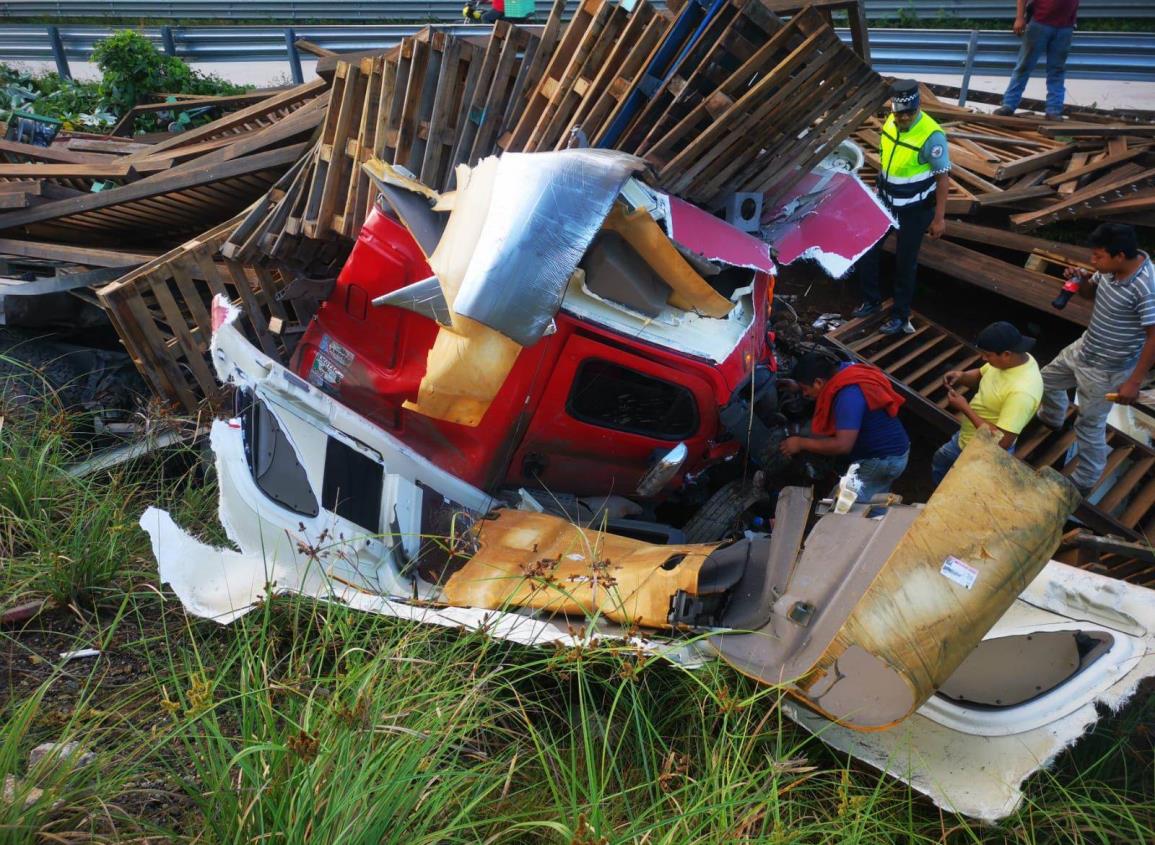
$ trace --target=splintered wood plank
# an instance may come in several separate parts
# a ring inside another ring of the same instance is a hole
[[[571,58],[557,77],[546,77],[554,85],[547,102],[526,144],[526,150],[544,150],[553,148],[562,123],[566,121],[581,98],[581,94],[574,90],[585,74],[593,75],[592,67],[599,66],[601,61],[612,47],[625,22],[626,12],[619,7],[602,3],[589,23]]]
[[[499,145],[504,149],[510,149],[513,133],[518,123],[522,120],[534,97],[538,85],[557,51],[563,32],[562,16],[566,13],[567,0],[554,0],[549,16],[539,38],[531,41],[520,67],[511,100],[499,132]]]
[[[1128,163],[1098,182],[1061,199],[1041,210],[1011,216],[1011,222],[1018,229],[1029,229],[1054,221],[1092,215],[1096,208],[1139,188],[1155,185],[1155,168],[1133,170],[1133,163]]]
[[[408,79],[398,127],[398,138],[393,163],[404,166],[415,172],[420,166],[414,167],[414,147],[418,142],[419,116],[426,107],[431,108],[435,83],[431,84],[427,77],[432,51],[429,41],[416,37],[408,40],[411,54]],[[424,143],[421,139],[422,149]]]
[[[665,36],[673,19],[668,12],[656,10],[647,0],[642,0],[634,8],[624,31],[593,82],[590,94],[585,97],[563,133],[564,139],[573,127],[580,128],[588,138],[596,138],[609,117],[629,89],[633,80],[645,65],[653,51]]]
[[[508,151],[525,151],[540,119],[550,104],[550,93],[563,77],[563,73],[581,44],[586,32],[606,0],[581,0],[548,62],[520,118],[511,133],[508,142],[501,145]]]
[[[315,238],[324,236],[330,228],[334,211],[338,207],[340,190],[347,182],[345,147],[355,121],[362,109],[365,85],[360,66],[349,63],[342,63],[337,66],[334,79],[330,107],[316,155],[316,171],[310,199],[310,214],[304,222],[305,235]]]
[[[203,141],[235,134],[262,123],[275,122],[279,117],[287,115],[315,97],[323,95],[328,83],[321,78],[272,95],[260,102],[232,113],[203,126],[188,130],[151,146],[145,153],[150,156]]]
[[[307,144],[295,144],[235,160],[201,167],[194,161],[155,177],[97,193],[86,194],[0,215],[0,230],[41,222],[51,221],[59,225],[92,225],[103,228],[106,224],[96,220],[113,220],[108,215],[100,216],[99,212],[163,197],[177,204],[180,192],[194,190],[201,186],[215,184],[227,179],[258,177],[255,183],[263,182],[262,172],[275,171],[277,176],[305,151]],[[244,208],[260,191],[237,193],[237,206]],[[265,181],[263,190],[278,177],[274,176]],[[163,223],[154,216],[151,222],[155,224]],[[174,213],[178,210],[174,203],[171,207]],[[110,221],[108,227],[116,227]],[[198,201],[193,206],[204,204]]]

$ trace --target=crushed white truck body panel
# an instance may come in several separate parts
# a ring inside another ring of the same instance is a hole
[[[1104,653],[1055,689],[1016,706],[998,708],[966,707],[939,695],[894,729],[875,733],[856,732],[833,723],[789,700],[783,700],[786,714],[828,744],[902,780],[945,809],[992,822],[1013,813],[1023,800],[1022,783],[1033,773],[1046,767],[1057,755],[1084,735],[1100,717],[1098,704],[1114,712],[1125,704],[1144,678],[1155,676],[1155,591],[1051,561],[984,639],[984,644],[1004,638],[1034,636],[1046,632],[1088,632],[1108,634],[1112,642]]]
[[[310,489],[322,491],[326,450],[336,441],[384,466],[382,517],[390,532],[372,535],[327,507],[315,507],[312,516],[280,506],[255,481],[240,420],[216,420],[211,435],[220,485],[220,521],[236,549],[214,548],[183,531],[166,512],[150,507],[139,523],[150,536],[163,581],[170,584],[190,613],[225,624],[252,610],[273,594],[294,593],[400,619],[448,627],[483,629],[493,636],[525,644],[576,644],[592,637],[621,638],[629,646],[691,666],[708,659],[694,642],[635,637],[603,620],[577,632],[564,619],[555,621],[526,611],[494,611],[434,604],[436,588],[406,573],[405,562],[419,546],[422,528],[422,496],[432,495],[468,518],[488,512],[494,503],[485,493],[438,468],[382,429],[339,404],[254,348],[234,325],[238,312],[218,304],[214,303],[214,321],[220,323],[211,351],[218,375],[262,402],[297,455]],[[1094,637],[1093,654],[1039,695],[1027,695],[1013,706],[973,707],[939,694],[895,728],[868,734],[843,728],[786,699],[786,713],[825,742],[905,781],[944,808],[989,821],[1004,817],[1022,802],[1021,782],[1082,736],[1098,718],[1097,704],[1118,710],[1145,677],[1155,675],[1155,592],[1051,561],[989,633],[982,644],[1064,632]]]
[[[499,638],[530,645],[552,644],[575,645],[595,637],[623,639],[623,643],[689,666],[707,659],[695,644],[639,638],[604,620],[578,631],[563,621],[546,620],[529,612],[485,610],[432,604],[433,585],[400,574],[400,560],[415,553],[421,534],[420,491],[431,490],[460,511],[463,520],[489,511],[494,503],[488,495],[440,469],[371,422],[350,411],[252,346],[234,325],[239,312],[229,308],[213,338],[212,355],[219,379],[249,391],[265,404],[292,445],[313,490],[322,490],[326,448],[333,438],[366,453],[385,466],[382,507],[392,527],[388,535],[374,535],[323,507],[312,517],[281,508],[259,488],[250,471],[241,425],[237,419],[215,421],[210,434],[220,489],[218,517],[229,539],[239,550],[209,546],[179,527],[165,510],[148,508],[139,523],[149,535],[162,582],[168,583],[191,614],[226,624],[244,615],[272,595],[293,593],[397,618],[449,627],[484,630]]]

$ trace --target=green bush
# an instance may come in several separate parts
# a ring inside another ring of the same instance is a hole
[[[97,44],[92,57],[102,72],[100,92],[108,106],[119,115],[158,92],[209,95],[242,93],[245,87],[232,84],[213,75],[206,75],[194,70],[181,59],[163,54],[144,36],[131,30],[123,30]]]
[[[124,30],[97,44],[92,56],[103,74],[101,82],[79,82],[51,73],[36,76],[0,62],[0,121],[6,120],[12,111],[20,110],[63,120],[67,129],[82,128],[90,131],[110,128],[133,106],[146,102],[156,93],[215,95],[243,93],[249,87],[232,84],[216,76],[199,73],[181,59],[163,54],[144,36],[131,30]],[[164,128],[171,119],[156,115],[145,115],[136,121],[135,130],[146,132]],[[174,104],[174,114],[180,107]],[[211,119],[215,114],[200,119]]]

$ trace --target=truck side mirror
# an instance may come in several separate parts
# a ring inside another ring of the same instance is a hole
[[[669,481],[675,477],[685,462],[688,455],[688,449],[683,441],[671,449],[650,468],[642,478],[636,489],[637,496],[650,497],[656,495]]]

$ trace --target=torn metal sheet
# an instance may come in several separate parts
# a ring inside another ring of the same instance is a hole
[[[608,150],[579,149],[535,154],[504,154],[498,161],[479,235],[452,306],[456,313],[496,330],[526,347],[541,339],[558,309],[567,283],[597,232],[626,180],[643,165],[635,156]],[[463,214],[464,195],[476,191],[476,183],[470,179],[459,194],[451,219]]]
[[[1155,591],[1051,561],[985,636],[984,645],[1009,638],[1061,632],[1083,636],[1105,634],[1111,639],[1107,648],[1059,685],[1014,706],[969,707],[937,694],[901,724],[885,732],[863,733],[842,727],[793,702],[782,703],[787,715],[828,744],[906,782],[944,809],[992,822],[1012,814],[1023,802],[1022,785],[1026,778],[1049,765],[1059,753],[1076,742],[1101,717],[1097,704],[1117,712],[1130,698],[1144,678],[1155,676]],[[1017,661],[1018,673],[1035,672],[1034,662],[1028,658]]]
[[[667,196],[669,215],[667,222],[667,231],[670,238],[678,244],[709,260],[771,274],[775,273],[776,269],[769,244],[740,230],[721,219],[693,205],[673,196]]]
[[[440,201],[439,194],[410,175],[376,158],[372,158],[361,166],[374,180],[385,202],[411,233],[425,256],[429,258],[437,246],[446,228],[446,218],[434,208]]]
[[[780,262],[787,265],[804,258],[816,261],[828,275],[836,279],[843,278],[854,264],[896,224],[893,217],[870,188],[853,173],[816,170],[805,177],[789,194],[785,203],[775,209],[769,209],[763,214],[762,232],[765,239],[774,249]]]
[[[426,317],[446,327],[452,327],[452,315],[436,275],[375,298],[372,302],[374,306],[388,305],[406,309]]]

